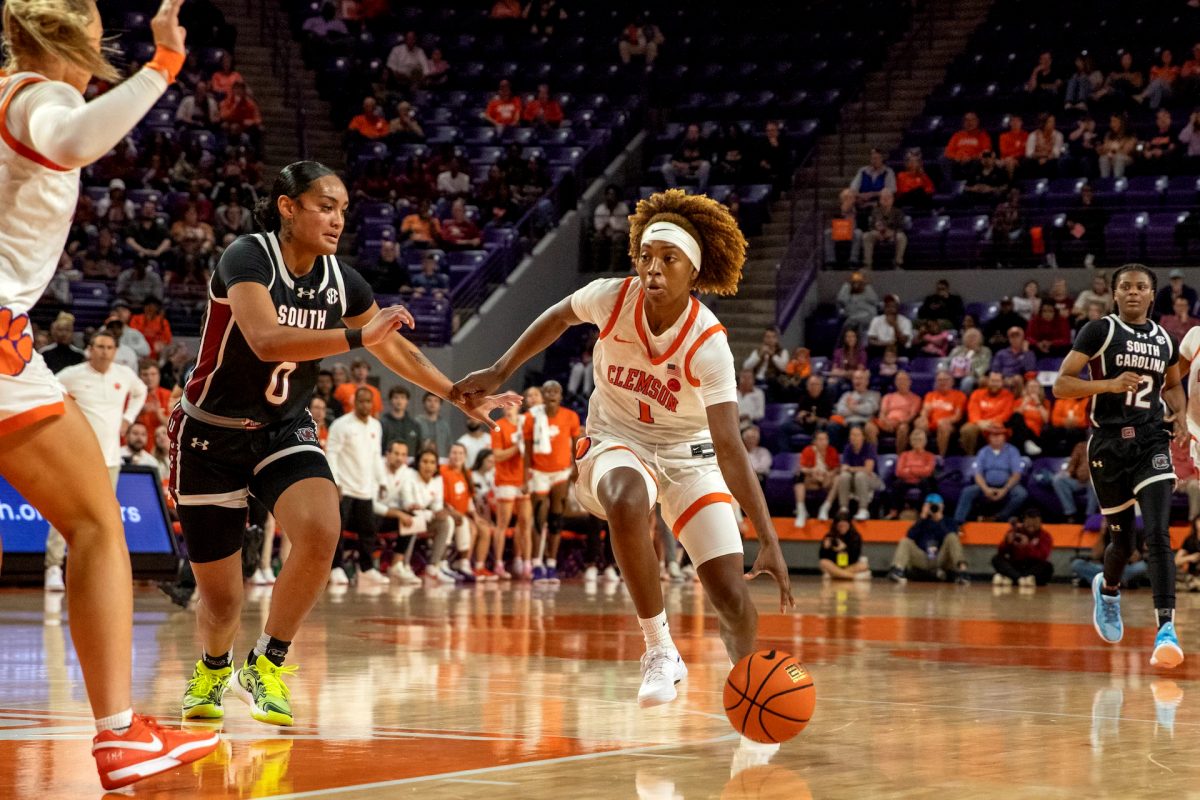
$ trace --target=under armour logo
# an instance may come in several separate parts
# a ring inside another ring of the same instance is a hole
[[[1103,468],[1103,460],[1093,460],[1090,465],[1094,468]]]
[[[336,288],[330,288],[326,290],[326,303],[331,305],[337,303],[339,299],[339,294]]]
[[[197,437],[193,437],[191,443],[191,447],[207,451],[209,444],[209,440],[201,440]]]
[[[296,290],[297,296],[301,299],[314,299],[316,296],[316,289],[309,289],[299,288]]]

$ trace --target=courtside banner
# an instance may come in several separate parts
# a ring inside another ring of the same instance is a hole
[[[118,481],[117,494],[129,550],[133,553],[175,554],[173,535],[167,519],[157,472],[147,467],[123,467]],[[5,554],[44,552],[48,523],[4,478],[0,476],[0,536]]]

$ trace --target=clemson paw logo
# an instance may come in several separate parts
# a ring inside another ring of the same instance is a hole
[[[34,341],[29,328],[29,317],[26,313],[15,314],[10,308],[0,308],[0,376],[16,376],[22,373],[26,366],[31,361],[34,350]]]

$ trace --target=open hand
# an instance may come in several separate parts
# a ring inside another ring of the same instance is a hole
[[[476,394],[461,397],[455,401],[452,391],[451,402],[467,416],[485,424],[490,430],[495,428],[495,422],[491,419],[490,414],[494,409],[515,406],[519,406],[523,398],[515,392],[510,391],[500,394],[480,396]]]
[[[503,376],[499,375],[493,366],[485,369],[472,372],[464,378],[455,383],[450,392],[449,400],[456,405],[464,402],[471,403],[479,396],[491,395],[499,388],[503,381]]]
[[[399,330],[402,326],[406,325],[411,328],[415,328],[415,322],[410,312],[402,304],[382,309],[362,328],[364,346],[373,346],[381,343],[392,333]]]
[[[185,53],[186,29],[179,24],[179,12],[184,0],[163,0],[155,16],[151,19],[150,24],[155,44],[159,46],[181,54]]]
[[[795,608],[795,602],[790,587],[790,578],[787,565],[783,557],[779,543],[775,541],[769,544],[763,544],[760,539],[760,547],[759,552],[751,569],[743,578],[750,582],[762,574],[769,574],[776,582],[780,591],[780,611],[785,612],[790,608]]]

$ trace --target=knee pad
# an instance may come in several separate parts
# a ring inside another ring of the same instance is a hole
[[[189,560],[196,563],[206,563],[221,560],[238,552],[242,547],[247,517],[247,509],[208,505],[198,506],[178,505],[177,509]]]

